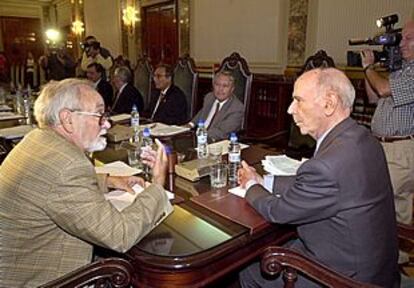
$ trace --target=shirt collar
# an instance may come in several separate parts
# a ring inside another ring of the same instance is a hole
[[[317,152],[318,151],[321,144],[326,137],[329,133],[335,126],[334,126],[330,128],[323,133],[316,141],[316,146],[314,154],[315,156]]]

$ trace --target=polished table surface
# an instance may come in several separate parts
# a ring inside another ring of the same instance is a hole
[[[266,228],[252,233],[249,228],[242,226],[196,204],[189,200],[191,197],[211,191],[208,176],[197,182],[191,182],[176,176],[174,192],[185,201],[174,205],[174,212],[124,255],[136,268],[135,287],[191,287],[220,286],[220,279],[233,272],[237,271],[260,256],[264,248],[271,245],[283,244],[294,236],[296,231],[291,227],[272,224],[267,224]],[[117,160],[127,160],[126,152],[118,145],[110,145],[106,151],[99,153],[95,153],[95,157],[103,162],[109,162]],[[242,151],[242,158],[250,164],[258,164],[269,151],[253,146]],[[172,142],[168,139],[176,151],[186,154],[187,159],[194,157],[195,150],[191,148],[193,142],[183,139],[176,139]],[[227,188],[216,193],[227,193]]]

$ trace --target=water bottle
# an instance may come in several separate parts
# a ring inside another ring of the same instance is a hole
[[[23,115],[26,119],[26,124],[29,125],[32,123],[31,120],[31,103],[30,99],[28,95],[24,95],[23,98]]]
[[[23,95],[21,89],[17,89],[16,91],[15,100],[15,105],[16,113],[22,115],[24,115],[23,100]]]
[[[240,144],[238,143],[238,139],[237,136],[234,132],[230,134],[230,142],[228,154],[229,172],[229,182],[233,182],[234,183],[238,181],[238,177],[237,172],[240,166],[241,156],[241,151]]]
[[[144,128],[142,136],[141,148],[148,147],[152,147],[153,145],[153,141],[151,137],[151,133],[149,128],[147,127],[145,128]],[[144,165],[144,174],[148,177],[150,174],[150,168],[148,165]]]
[[[136,143],[140,142],[139,141],[139,113],[136,105],[134,104],[132,108],[131,115],[131,126],[133,130],[133,137],[131,142]]]
[[[198,159],[206,159],[208,156],[207,137],[207,130],[205,127],[204,122],[203,120],[199,120],[198,125],[197,132],[196,130],[197,144],[197,153]]]

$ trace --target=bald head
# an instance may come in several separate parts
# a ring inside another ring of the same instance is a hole
[[[355,95],[355,91],[352,84],[343,72],[333,68],[318,68],[305,73],[295,82],[293,96],[293,101],[287,112],[292,115],[295,122],[300,129],[302,134],[308,134],[316,140],[329,129],[333,127],[350,115]]]
[[[413,61],[414,59],[414,20],[413,20],[406,22],[406,23],[402,31],[402,39],[400,45],[402,57],[407,61]]]

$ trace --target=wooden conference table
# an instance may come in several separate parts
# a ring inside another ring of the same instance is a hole
[[[129,260],[135,268],[134,287],[221,287],[220,282],[225,276],[238,271],[254,260],[258,260],[264,249],[270,245],[281,245],[296,235],[292,227],[266,223],[258,229],[252,230],[246,227],[219,215],[190,200],[198,194],[211,193],[218,199],[227,195],[227,188],[219,191],[212,191],[207,177],[193,183],[177,176],[176,175],[174,192],[184,200],[174,206],[174,212],[123,256]],[[242,151],[242,158],[250,164],[258,164],[269,151],[253,146]],[[110,162],[115,160],[117,154],[122,160],[126,160],[126,152],[110,146],[106,151],[95,154],[96,158],[104,162]],[[195,150],[187,147],[188,139],[181,143],[178,139],[173,146],[179,152],[184,152],[189,158]],[[244,201],[240,208],[240,213],[244,213],[242,209],[252,209],[241,197],[239,201]]]

